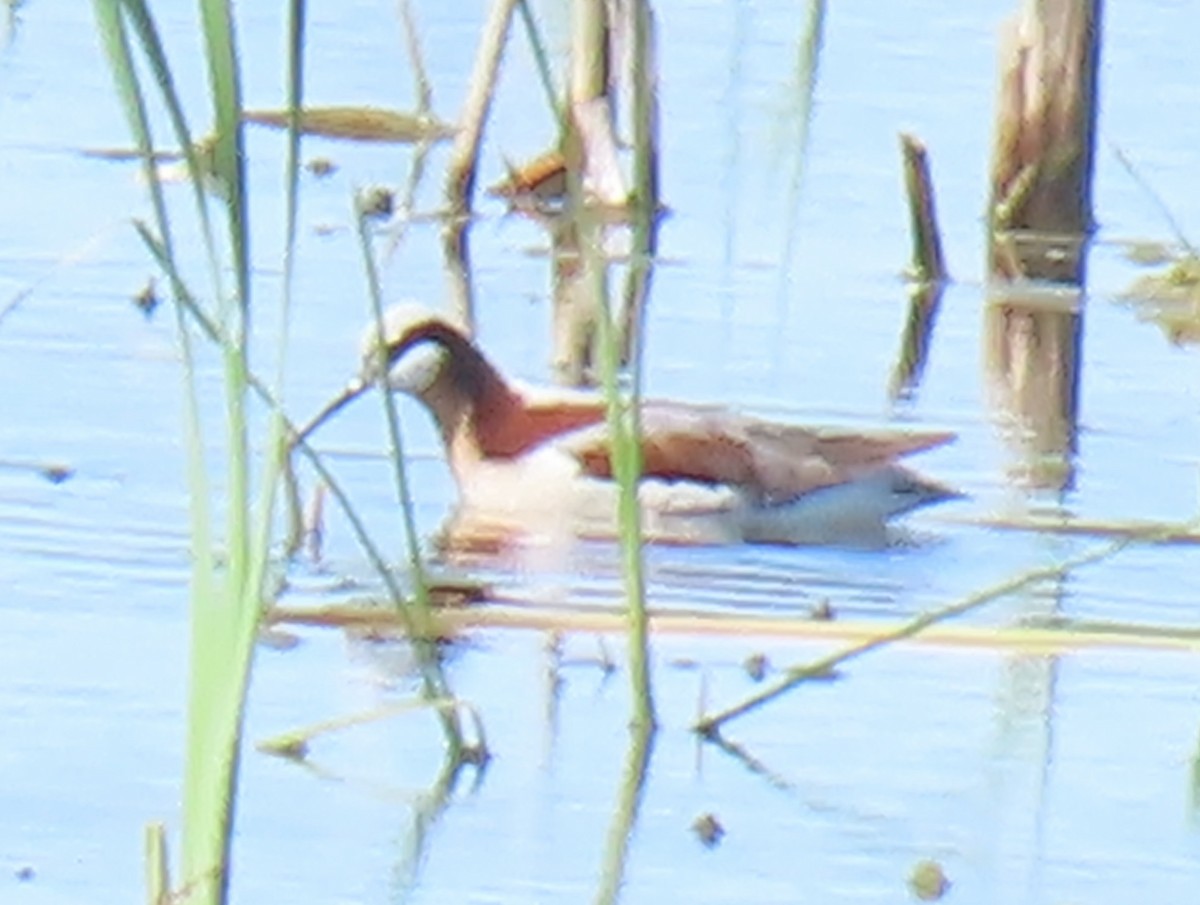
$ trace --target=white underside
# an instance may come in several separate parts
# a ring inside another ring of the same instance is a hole
[[[720,545],[744,543],[803,544],[842,543],[874,544],[885,538],[887,521],[913,507],[912,498],[894,493],[895,476],[903,471],[896,465],[843,484],[828,487],[781,505],[760,505],[735,488],[685,481],[645,480],[638,486],[643,536],[653,542],[690,545]],[[576,537],[613,537],[616,533],[617,486],[611,481],[580,475],[574,461],[549,448],[523,459],[520,467],[511,462],[473,469],[470,483],[462,487],[460,505],[449,527],[452,533],[509,534],[531,540]]]

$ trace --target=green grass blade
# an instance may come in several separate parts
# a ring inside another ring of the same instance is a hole
[[[303,105],[306,0],[289,0],[287,83],[288,124],[284,171],[285,191],[285,237],[278,324],[275,333],[277,345],[277,364],[262,480],[258,505],[255,544],[248,584],[249,589],[263,588],[272,528],[276,492],[288,444],[283,405],[283,397],[287,368],[298,216],[300,152],[301,143],[300,112]]]
[[[229,246],[235,277],[235,296],[218,300],[219,318],[233,342],[222,346],[226,399],[228,442],[228,495],[226,580],[230,602],[237,601],[241,618],[230,626],[238,637],[253,628],[249,624],[258,610],[257,589],[250,587],[251,567],[248,456],[246,393],[248,382],[248,344],[251,331],[250,244],[247,199],[242,101],[232,5],[228,0],[201,0],[200,8],[215,125],[214,169],[223,189],[228,225]]]
[[[434,668],[438,657],[436,647],[427,640],[428,634],[424,629],[429,623],[431,605],[427,577],[422,559],[403,453],[403,442],[396,405],[391,392],[385,390],[381,392],[391,447],[397,493],[401,509],[409,563],[413,578],[415,612],[409,612],[406,620],[417,624],[421,631],[411,634],[415,649],[421,662],[426,694],[435,697],[449,697],[449,691],[439,670]],[[383,337],[383,307],[381,286],[367,228],[367,221],[356,196],[354,213],[369,291],[372,312],[378,336]],[[457,758],[464,748],[461,725],[456,711],[438,710],[452,757]],[[395,602],[404,608],[403,597],[393,596]]]
[[[159,234],[154,238],[145,226],[140,227],[143,236],[165,261],[174,261],[172,235],[162,189],[153,160],[153,145],[144,98],[133,62],[129,38],[119,4],[114,0],[96,0],[94,6],[103,44],[118,93],[136,143],[142,155],[143,169],[149,188]],[[199,407],[194,381],[185,381],[185,445],[189,452],[188,466],[189,488],[193,503],[191,508],[192,556],[192,587],[195,595],[211,595],[214,564],[210,514],[207,509],[208,487],[199,441],[200,429]],[[181,326],[180,331],[185,372],[191,376],[193,358],[188,331]],[[167,273],[171,282],[173,296],[178,299],[187,292],[177,271],[173,266]]]
[[[547,97],[548,106],[554,115],[561,135],[565,127],[565,110],[555,85],[549,58],[541,32],[528,0],[519,0],[518,8],[531,49],[540,80]]]
[[[201,0],[200,7],[215,125],[214,169],[227,194],[226,205],[230,243],[236,282],[236,299],[246,320],[245,329],[249,331],[250,291],[250,243],[246,191],[244,132],[242,113],[243,108],[232,5],[228,0]]]
[[[177,141],[186,161],[193,198],[200,223],[212,282],[219,297],[223,294],[220,260],[217,250],[204,186],[208,167],[202,163],[196,142],[188,125],[157,28],[144,0],[123,0],[121,5],[163,98],[164,106]],[[152,178],[147,174],[148,185]]]

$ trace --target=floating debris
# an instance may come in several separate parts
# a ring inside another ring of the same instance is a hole
[[[298,735],[289,735],[261,742],[256,745],[256,749],[265,754],[272,755],[295,761],[303,761],[307,756],[309,748],[307,739]]]
[[[23,460],[0,460],[0,469],[7,469],[34,474],[53,484],[60,484],[74,476],[75,472],[74,468],[64,463]]]
[[[1180,345],[1200,343],[1200,257],[1189,253],[1175,259],[1163,271],[1144,275],[1138,278],[1121,297],[1138,309],[1139,317],[1158,323],[1171,343]]]
[[[260,646],[271,650],[280,651],[290,650],[299,646],[302,638],[294,633],[272,626],[267,626],[260,629],[257,640]]]
[[[122,147],[113,147],[109,148],[82,148],[79,153],[84,157],[115,162],[129,162],[142,160],[142,153],[138,148]],[[151,151],[151,160],[156,163],[167,163],[181,160],[186,156],[180,151],[156,151]]]
[[[1129,262],[1142,266],[1159,266],[1169,264],[1178,257],[1178,248],[1171,243],[1151,240],[1128,240],[1120,243],[1124,256]]]
[[[338,167],[331,158],[325,157],[313,157],[306,161],[304,167],[307,172],[317,178],[325,178],[337,171]]]
[[[835,619],[836,615],[832,606],[831,601],[827,598],[823,598],[812,607],[809,613],[809,618],[814,621],[831,621]]]
[[[132,301],[135,306],[147,319],[151,317],[161,302],[157,289],[155,277],[149,277],[144,287],[132,296]]]
[[[714,848],[720,843],[725,833],[725,829],[716,816],[711,813],[704,813],[696,818],[690,827],[702,844],[709,848]]]
[[[71,478],[75,473],[73,468],[67,465],[59,463],[43,465],[40,469],[40,475],[52,484],[60,484]]]
[[[769,660],[765,654],[760,652],[749,655],[743,663],[743,667],[748,676],[755,682],[761,682],[765,677],[770,668]]]
[[[218,136],[211,132],[194,143],[192,150],[197,168],[206,190],[224,198],[227,194],[223,181],[218,174],[216,159],[216,151]],[[185,153],[178,153],[174,157],[164,158],[168,163],[158,165],[158,179],[164,183],[186,183],[191,179]]]
[[[370,106],[323,106],[319,107],[307,107],[300,111],[299,126],[301,132],[332,138],[372,142],[401,143],[416,143],[442,141],[453,137],[457,128],[425,113],[409,113]],[[287,128],[291,114],[287,109],[277,110],[248,110],[243,113],[244,121],[276,128]]]
[[[942,898],[950,887],[951,883],[940,864],[932,859],[925,859],[916,863],[910,873],[908,880],[909,889],[916,898],[922,901],[936,901]]]

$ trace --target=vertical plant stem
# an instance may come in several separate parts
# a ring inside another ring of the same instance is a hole
[[[402,597],[396,595],[395,602],[407,610],[411,641],[422,663],[426,695],[435,699],[448,697],[448,690],[440,680],[440,673],[432,668],[438,657],[436,641],[431,640],[431,605],[427,578],[422,560],[403,452],[403,440],[394,398],[386,383],[380,387],[391,448],[397,496],[400,504],[409,564],[413,580],[415,609],[408,609]],[[383,341],[383,304],[378,273],[367,230],[367,220],[356,197],[354,212],[377,336]],[[461,726],[457,711],[453,708],[436,708],[454,759],[461,755],[463,746]]]
[[[519,10],[542,85],[547,97],[548,106],[553,113],[561,133],[565,125],[565,111],[556,88],[545,45],[528,0],[519,0]]]
[[[623,576],[626,591],[630,669],[634,706],[634,726],[651,727],[656,723],[649,664],[649,637],[643,566],[643,548],[638,487],[642,471],[642,457],[640,423],[637,400],[623,394],[618,383],[620,344],[612,312],[605,295],[599,319],[599,339],[602,379],[607,406],[607,420],[612,446],[612,469],[618,488],[617,516]],[[582,246],[585,256],[602,259],[602,253],[597,246],[597,231],[594,222],[591,229],[581,229],[585,238]],[[599,272],[602,264],[596,261],[592,266]]]
[[[901,133],[900,137],[906,192],[908,198],[913,245],[913,270],[919,282],[930,284],[945,282],[947,275],[940,233],[937,221],[932,179],[930,172],[927,149],[922,141],[910,133]]]
[[[446,200],[454,218],[465,217],[470,205],[476,179],[479,149],[481,144],[483,127],[489,110],[516,0],[493,0],[489,16],[485,24],[456,138],[450,155],[446,184]]]
[[[616,806],[613,812],[608,834],[601,883],[594,901],[599,905],[607,905],[618,901],[626,870],[629,847],[638,818],[656,734],[653,725],[643,723],[631,728],[630,744]]]
[[[793,255],[799,230],[799,207],[807,154],[812,112],[819,66],[819,57],[823,41],[826,0],[809,0],[808,7],[809,14],[797,45],[796,84],[792,87],[795,93],[793,109],[787,114],[793,130],[791,140],[792,169],[788,183],[785,213],[786,221],[778,284],[780,306],[787,302],[787,290],[791,284]]]
[[[274,403],[271,409],[260,494],[255,549],[267,550],[270,545],[276,495],[287,450],[286,425],[283,408],[285,379],[287,368],[298,213],[299,162],[301,141],[300,116],[303,104],[303,69],[305,40],[306,0],[289,0],[287,84],[288,123],[284,173],[285,191],[285,237],[278,322],[276,330],[277,346],[276,376],[272,396]],[[253,557],[248,583],[250,589],[263,589],[267,557]]]
[[[170,905],[171,893],[171,885],[165,827],[162,823],[155,822],[146,826],[144,839],[145,847],[146,887],[148,905]]]
[[[657,251],[660,202],[658,141],[659,135],[659,114],[657,100],[657,62],[655,21],[649,0],[634,0],[632,48],[633,70],[634,222],[631,260],[627,275],[621,335],[621,360],[624,365],[635,364],[634,402],[640,404],[640,356],[642,325]]]
[[[399,9],[405,37],[406,46],[418,92],[418,108],[421,113],[429,113],[432,108],[432,88],[427,74],[420,42],[420,38],[410,0],[399,0]]]

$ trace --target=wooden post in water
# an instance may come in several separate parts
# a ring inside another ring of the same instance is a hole
[[[1092,183],[1096,121],[1097,78],[1102,0],[1025,0],[1021,12],[1002,26],[999,94],[989,213],[989,268],[994,286],[985,316],[986,360],[996,406],[1019,453],[1018,474],[1032,485],[1064,489],[1073,483],[1078,409],[1080,348],[1082,336],[1082,287],[1086,273],[1086,243],[1092,228]]]

